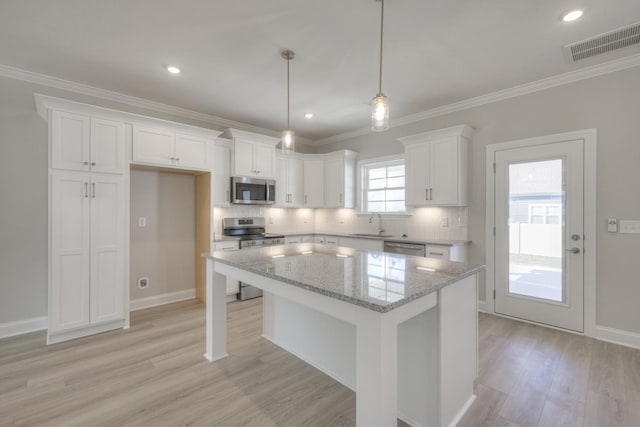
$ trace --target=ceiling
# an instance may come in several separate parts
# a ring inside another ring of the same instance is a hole
[[[292,127],[299,136],[315,140],[370,126],[370,100],[377,94],[380,4],[373,0],[131,0],[2,0],[0,7],[0,64],[19,68],[274,130],[282,130],[286,123],[286,62],[279,54],[286,47],[297,53],[291,64]],[[386,0],[385,5],[385,30],[383,92],[391,98],[391,121],[397,118],[640,52],[639,44],[572,64],[563,57],[562,46],[640,21],[640,0],[484,0]],[[560,22],[560,14],[574,8],[585,8],[585,16],[573,23]],[[169,75],[163,66],[174,63],[184,71],[178,76]],[[308,110],[316,115],[310,121],[302,116]]]

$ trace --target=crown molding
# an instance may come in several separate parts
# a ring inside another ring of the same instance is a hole
[[[53,88],[106,100],[173,116],[205,123],[222,129],[233,128],[280,138],[280,132],[195,111],[158,102],[136,97],[67,80],[6,65],[0,64],[0,76]],[[298,137],[296,142],[306,145],[312,145],[309,139]]]
[[[622,70],[640,66],[640,54],[635,54],[626,57],[587,67],[543,79],[506,89],[498,91],[413,114],[394,119],[390,124],[391,128],[405,125],[448,114],[532,93]],[[371,133],[370,128],[361,128],[314,141],[314,145],[318,146],[325,145],[346,140]]]

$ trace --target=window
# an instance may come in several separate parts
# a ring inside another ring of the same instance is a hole
[[[399,159],[362,165],[362,203],[361,208],[363,212],[381,212],[386,213],[405,212],[405,165],[403,159]]]
[[[560,222],[561,204],[530,204],[529,207],[529,224],[559,224]]]

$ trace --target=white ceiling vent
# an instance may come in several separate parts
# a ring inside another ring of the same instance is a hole
[[[565,52],[570,62],[574,62],[622,48],[634,45],[640,43],[640,23],[622,28],[585,40],[564,46]]]

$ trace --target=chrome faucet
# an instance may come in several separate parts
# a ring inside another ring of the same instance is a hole
[[[373,212],[370,217],[369,219],[369,223],[372,224],[373,217],[376,215],[378,216],[379,225],[378,226],[378,235],[382,235],[383,234],[385,230],[382,227],[382,221],[381,216],[379,212]]]

